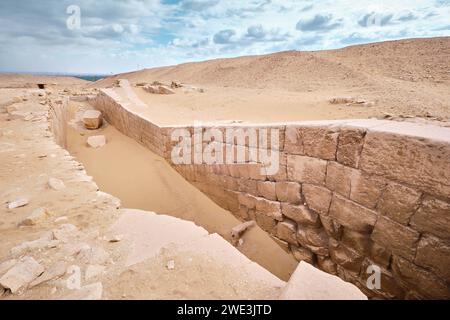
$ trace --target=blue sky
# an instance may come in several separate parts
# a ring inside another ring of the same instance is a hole
[[[98,73],[106,74],[124,72],[137,69],[217,58],[269,53],[286,50],[318,50],[338,48],[361,43],[416,37],[450,36],[450,0],[391,0],[387,1],[349,0],[194,0],[46,0],[0,0],[0,71],[37,72]],[[68,15],[67,8],[73,4],[80,8],[80,28],[67,28],[67,19],[73,17],[73,10]]]

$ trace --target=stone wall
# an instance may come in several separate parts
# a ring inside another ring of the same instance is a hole
[[[63,148],[67,148],[67,134],[68,112],[68,104],[69,100],[66,98],[56,100],[49,100],[47,101],[50,107],[48,113],[49,123],[56,143]]]
[[[274,175],[261,174],[263,163],[253,162],[230,165],[223,164],[211,165],[204,164],[174,165],[170,156],[172,148],[179,141],[171,141],[171,132],[181,127],[160,127],[133,110],[132,104],[115,94],[112,89],[102,91],[92,102],[118,130],[138,141],[154,152],[166,158],[178,172],[217,203],[243,220],[254,220],[299,261],[304,260],[331,274],[335,274],[356,285],[369,296],[395,299],[450,298],[450,129],[439,127],[400,122],[369,120],[321,121],[298,123],[261,125],[205,126],[223,131],[229,128],[279,130],[280,170]],[[381,290],[366,288],[367,269],[371,264],[381,267]],[[247,153],[254,147],[247,141],[244,146]],[[193,133],[195,128],[187,126],[183,128]],[[222,147],[227,148],[226,141],[222,141]]]

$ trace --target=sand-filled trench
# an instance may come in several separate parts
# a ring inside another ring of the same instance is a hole
[[[130,138],[124,135],[110,125],[96,131],[81,131],[69,125],[67,133],[67,147],[70,153],[85,166],[87,173],[92,176],[102,191],[112,194],[120,199],[123,207],[140,209],[168,215],[191,221],[203,227],[211,233],[217,233],[229,241],[231,228],[242,223],[229,212],[221,208],[177,173],[166,161]],[[297,265],[297,261],[289,254],[284,251],[272,238],[256,225],[243,236],[244,243],[237,248],[248,257],[262,266],[283,280],[287,281]],[[86,141],[89,135],[106,135],[107,144],[99,149],[94,149],[87,146]],[[71,102],[69,106],[70,120],[73,116],[82,103]]]

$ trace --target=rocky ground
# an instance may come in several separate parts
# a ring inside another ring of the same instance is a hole
[[[65,150],[56,144],[49,126],[48,112],[52,105],[58,107],[65,92],[21,89],[3,89],[0,96],[9,102],[3,103],[0,115],[0,160],[2,164],[0,171],[0,231],[0,299],[108,299],[163,298],[188,299],[198,298],[257,299],[277,298],[285,283],[243,255],[221,237],[180,219],[129,209],[121,209],[119,200],[100,191],[81,165]]]

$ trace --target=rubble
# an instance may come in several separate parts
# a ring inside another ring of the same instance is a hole
[[[18,291],[27,287],[30,283],[44,272],[44,268],[35,260],[31,257],[25,257],[5,274],[0,278],[0,285],[4,288],[9,289],[13,294],[18,293]]]
[[[95,149],[103,147],[106,143],[106,138],[104,135],[100,135],[98,136],[92,136],[88,137],[87,142],[87,144],[91,147]]]
[[[37,224],[44,220],[50,215],[46,208],[38,208],[34,210],[33,210],[31,214],[28,217],[21,221],[19,225],[24,226],[32,226]]]
[[[21,207],[28,205],[29,201],[27,198],[19,198],[13,201],[8,203],[7,207],[9,208],[7,209],[13,209]]]

